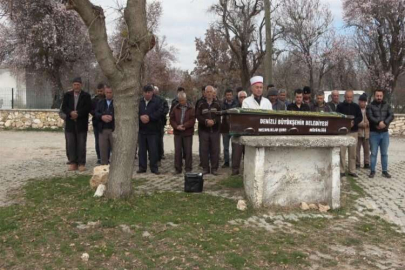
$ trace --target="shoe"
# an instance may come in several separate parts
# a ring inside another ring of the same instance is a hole
[[[78,169],[77,164],[70,164],[68,168],[68,171],[76,171]]]
[[[232,174],[230,175],[235,176],[241,174],[238,172],[240,171],[232,171]]]
[[[78,172],[83,172],[87,170],[85,166],[86,165],[79,165],[78,169],[80,171]]]
[[[97,165],[101,165],[101,160],[97,160]]]
[[[369,164],[365,164],[364,167],[364,169],[366,169],[370,168],[370,165]]]
[[[354,178],[358,178],[358,175],[354,173],[349,173],[348,175]]]
[[[161,158],[163,160],[167,159],[166,158],[165,155],[162,155]]]
[[[371,171],[373,172],[370,172],[369,177],[370,178],[374,178],[375,176],[375,172]]]
[[[204,175],[206,175],[210,173],[208,170],[205,170],[201,173]]]
[[[222,167],[223,168],[229,168],[230,167],[229,163],[224,163]]]
[[[139,170],[135,172],[138,174],[146,173],[146,170],[143,170],[139,169]]]
[[[183,172],[181,171],[176,170],[175,173],[176,174],[181,174]]]
[[[161,173],[158,171],[154,171],[156,172],[151,172],[156,175],[160,175]]]
[[[360,165],[356,164],[356,168],[360,168]]]
[[[212,175],[216,176],[220,175],[219,174],[217,170],[213,170],[211,173]]]
[[[345,177],[347,175],[344,173],[340,173],[340,177]]]
[[[391,176],[387,171],[383,171],[382,174],[383,177],[390,179],[391,177]]]

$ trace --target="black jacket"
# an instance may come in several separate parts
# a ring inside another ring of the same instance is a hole
[[[294,103],[290,103],[287,107],[287,110],[290,111],[311,111],[311,109],[309,105],[304,103],[302,103],[300,108],[297,106],[295,102]]]
[[[114,104],[113,100],[112,100],[110,105],[108,108],[107,100],[105,99],[101,99],[103,100],[100,100],[96,107],[95,113],[95,117],[97,121],[97,126],[99,131],[102,132],[103,129],[110,129],[114,130],[115,128]],[[104,122],[102,119],[103,114],[104,115],[110,115],[113,117],[113,121],[109,123]]]
[[[88,93],[81,90],[76,110],[78,113],[78,117],[76,120],[72,120],[70,115],[72,111],[75,111],[74,104],[74,91],[70,91],[65,94],[63,100],[62,108],[62,112],[67,116],[65,121],[66,125],[66,132],[75,132],[76,128],[78,132],[87,132],[88,130],[89,114],[92,108],[91,97]]]
[[[93,117],[92,120],[93,127],[97,127],[98,129],[98,120],[95,116],[95,114],[99,101],[105,99],[105,97],[104,95],[100,96],[101,95],[96,95],[92,100],[92,108],[91,112],[90,112]]]
[[[139,128],[139,133],[146,135],[153,135],[160,134],[161,126],[161,121],[163,113],[163,107],[161,106],[161,102],[158,97],[154,96],[153,96],[151,100],[149,102],[147,106],[144,98],[141,98],[139,106]],[[150,121],[146,124],[142,123],[140,119],[141,115],[148,115],[150,119]]]
[[[363,114],[362,114],[360,106],[358,104],[351,102],[353,103],[347,103],[345,100],[344,102],[339,104],[337,107],[336,112],[339,113],[346,115],[350,115],[354,117],[354,125],[351,129],[351,132],[357,132],[358,130],[358,124],[363,121]]]
[[[169,108],[168,103],[166,99],[160,96],[156,96],[156,97],[160,102],[160,106],[162,106],[162,114],[161,118],[160,123],[162,129],[166,126],[167,122],[167,118],[166,118],[169,111]]]
[[[386,102],[379,103],[374,100],[374,101],[370,103],[367,107],[366,112],[367,117],[369,121],[370,127],[370,131],[373,132],[379,132],[377,133],[387,132],[390,124],[393,121],[394,117],[391,106]],[[384,129],[377,129],[378,126],[381,121],[383,121],[387,127]]]
[[[341,103],[336,104],[331,101],[326,104],[329,106],[331,112],[336,112],[337,108],[337,106]]]

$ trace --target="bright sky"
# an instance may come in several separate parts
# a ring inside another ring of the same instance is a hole
[[[207,13],[207,9],[217,0],[162,0],[163,8],[163,14],[158,35],[165,36],[169,45],[173,46],[178,50],[177,61],[175,65],[183,69],[191,70],[194,68],[194,64],[197,54],[194,41],[196,37],[204,37],[205,31],[215,19],[212,15]],[[342,27],[342,5],[341,0],[320,0],[325,4],[329,5],[334,17],[336,27]],[[107,17],[107,21],[111,30],[116,15],[111,7],[114,7],[116,0],[91,0],[95,4],[100,5],[105,9]],[[122,3],[126,0],[117,0]]]

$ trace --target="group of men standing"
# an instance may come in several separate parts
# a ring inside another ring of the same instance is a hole
[[[294,102],[290,102],[286,99],[287,91],[277,90],[272,84],[268,88],[268,99],[263,96],[263,77],[255,76],[250,81],[252,95],[248,97],[247,92],[238,87],[236,99],[231,89],[226,90],[222,102],[217,98],[216,89],[210,85],[203,87],[201,97],[194,106],[188,99],[184,88],[178,87],[177,96],[172,102],[170,110],[166,99],[159,96],[159,89],[152,85],[143,86],[143,96],[139,103],[139,131],[138,142],[139,168],[137,173],[146,173],[148,156],[150,171],[159,175],[159,165],[164,156],[163,136],[168,114],[174,135],[175,156],[174,163],[175,173],[182,173],[184,160],[184,172],[192,172],[192,148],[195,123],[198,119],[198,127],[200,162],[204,174],[218,175],[221,146],[221,133],[224,156],[223,168],[232,166],[232,175],[240,174],[240,165],[244,150],[243,146],[231,143],[227,116],[221,116],[220,111],[239,107],[251,109],[336,112],[354,117],[349,134],[357,140],[357,145],[348,148],[348,175],[357,178],[356,169],[360,167],[360,152],[362,147],[364,154],[364,168],[370,168],[370,178],[375,176],[378,149],[380,148],[381,154],[383,176],[389,178],[388,167],[388,151],[389,139],[388,128],[394,117],[390,105],[383,100],[384,92],[379,90],[375,91],[373,100],[367,107],[367,95],[363,94],[359,99],[359,104],[353,102],[354,93],[350,90],[346,91],[344,102],[339,102],[339,91],[333,91],[331,101],[326,104],[323,91],[315,94],[315,101],[312,101],[310,88],[298,89],[294,91]],[[113,134],[115,127],[113,92],[109,85],[99,84],[94,99],[82,89],[82,78],[74,78],[72,89],[65,94],[60,112],[61,117],[65,120],[65,132],[69,171],[84,171],[86,162],[86,148],[89,114],[93,116],[92,120],[98,164],[106,165],[110,163],[110,155],[113,148]],[[347,147],[341,147],[341,176],[345,175],[347,166],[346,157]]]

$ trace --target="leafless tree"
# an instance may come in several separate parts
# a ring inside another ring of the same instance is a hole
[[[232,52],[237,60],[239,70],[242,84],[246,88],[249,84],[249,80],[256,72],[261,65],[266,52],[265,47],[265,42],[264,31],[265,23],[264,16],[260,16],[263,10],[263,0],[220,0],[218,4],[214,4],[209,10],[219,17],[217,24],[217,28],[225,38]],[[273,34],[273,41],[278,38],[278,34]]]
[[[344,0],[343,3],[345,20],[348,26],[355,29],[355,34],[356,48],[368,70],[373,89],[383,89],[392,94],[396,87],[399,76],[404,73],[405,69],[405,0]]]
[[[109,45],[106,29],[105,16],[102,8],[94,5],[88,0],[68,0],[66,4],[68,9],[75,10],[83,20],[89,31],[89,35],[96,58],[103,72],[108,79],[114,90],[116,129],[114,133],[114,147],[108,184],[107,189],[107,197],[112,198],[121,198],[130,196],[132,192],[131,178],[132,178],[138,127],[139,123],[138,113],[139,99],[142,87],[141,82],[142,67],[144,62],[145,56],[155,45],[155,37],[148,29],[147,25],[146,10],[146,0],[128,0],[124,12],[124,19],[128,28],[128,35],[125,39],[118,57],[115,57]]]
[[[309,85],[313,89],[315,86],[316,74],[315,76],[317,62],[320,62],[319,58],[324,53],[323,50],[329,47],[321,46],[331,29],[332,19],[331,11],[329,10],[327,6],[321,4],[319,0],[285,0],[282,5],[280,19],[280,23],[282,30],[284,39],[290,49],[290,53],[295,54],[296,58],[301,60],[305,65],[308,71]]]

